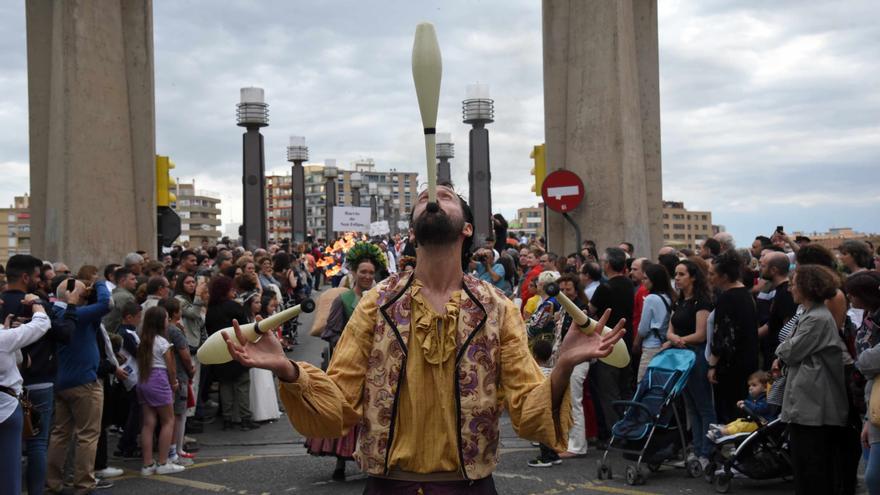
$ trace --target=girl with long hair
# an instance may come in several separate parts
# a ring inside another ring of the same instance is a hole
[[[177,391],[180,385],[177,378],[174,358],[169,341],[165,338],[168,322],[168,314],[162,306],[155,306],[146,310],[142,321],[141,338],[136,357],[139,373],[139,380],[137,391],[143,414],[141,440],[143,465],[140,475],[147,476],[154,474],[170,474],[183,471],[185,467],[169,462],[168,456],[174,428],[173,399],[173,391]],[[157,419],[160,427],[158,438],[158,465],[153,461],[153,435],[156,429]]]
[[[645,286],[649,293],[645,298],[640,321],[637,331],[641,339],[642,351],[638,370],[637,381],[641,380],[651,359],[659,352],[666,338],[675,295],[671,286],[669,274],[661,264],[649,263],[645,269],[646,280]]]
[[[278,405],[278,401],[274,376],[270,371],[252,367],[249,371],[250,375],[250,385],[249,392],[252,420],[257,422],[276,421],[281,415]],[[278,299],[276,294],[271,290],[261,293],[249,294],[244,302],[244,307],[248,317],[248,322],[256,321],[257,317],[264,318],[274,313],[278,307]]]

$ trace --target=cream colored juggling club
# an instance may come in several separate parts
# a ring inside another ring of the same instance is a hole
[[[437,170],[436,147],[436,127],[442,71],[442,60],[434,26],[429,23],[420,23],[416,28],[412,57],[412,71],[424,132],[428,181],[428,196],[430,202],[436,202],[436,182]]]
[[[574,323],[579,326],[582,331],[589,335],[596,331],[598,322],[590,318],[579,308],[563,293],[559,289],[557,284],[553,283],[545,285],[544,291],[548,296],[556,298],[566,312],[571,316]],[[619,368],[623,368],[629,365],[630,361],[629,352],[625,342],[621,339],[616,342],[611,354],[604,358],[599,359],[609,365]],[[604,335],[613,330],[606,326],[602,330],[601,334]]]
[[[315,303],[310,298],[298,305],[277,313],[255,323],[240,325],[242,337],[250,342],[255,342],[268,332],[273,331],[286,322],[303,312],[310,313],[315,309]],[[236,336],[233,326],[214,333],[204,342],[197,352],[197,358],[201,364],[221,364],[231,361],[232,359],[222,335],[225,331],[234,340]]]

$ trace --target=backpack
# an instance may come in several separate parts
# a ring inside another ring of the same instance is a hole
[[[654,335],[662,344],[666,341],[666,333],[664,330],[662,333],[660,328],[652,328],[650,329],[650,333]],[[661,293],[658,297],[659,297],[663,303],[667,311],[667,319],[671,317],[671,307],[670,303],[667,303],[667,299]]]
[[[861,372],[852,363],[844,366],[844,377],[850,413],[850,423],[860,423],[860,418],[864,417],[867,412],[867,405],[865,401],[865,391],[867,380]],[[857,360],[856,341],[857,330],[849,315],[847,315],[843,327],[839,332],[841,338],[847,350],[853,361]]]

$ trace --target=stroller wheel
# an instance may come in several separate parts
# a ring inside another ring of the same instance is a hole
[[[703,470],[702,465],[698,459],[691,459],[686,463],[687,472],[688,476],[692,478],[697,478],[703,476]]]
[[[645,483],[645,476],[641,468],[636,467],[631,465],[626,467],[626,483],[629,485],[641,485]]]
[[[730,489],[731,485],[731,475],[727,473],[723,473],[718,475],[715,479],[715,489],[717,493],[728,493]]]
[[[611,469],[609,465],[605,464],[600,460],[597,471],[597,479],[602,480],[608,480],[612,479],[612,473]]]

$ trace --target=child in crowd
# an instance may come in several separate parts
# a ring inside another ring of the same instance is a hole
[[[140,340],[136,329],[140,326],[142,310],[141,306],[134,301],[128,301],[121,307],[121,323],[117,328],[117,333],[122,339],[122,344],[118,354],[119,364],[128,375],[122,383],[125,389],[124,400],[129,407],[122,434],[119,439],[114,456],[128,458],[142,457],[138,450],[138,436],[141,430],[141,407],[138,401],[136,390],[138,381],[137,352]]]
[[[534,358],[545,377],[550,375],[553,368],[548,365],[553,351],[553,345],[551,341],[538,339],[533,342],[532,349],[532,353]],[[539,443],[540,449],[539,456],[535,459],[528,462],[529,467],[551,467],[562,463],[562,461],[557,453],[549,447]]]
[[[161,306],[155,306],[146,310],[143,317],[140,343],[137,352],[137,361],[139,373],[139,382],[137,386],[137,394],[142,407],[143,421],[141,433],[141,441],[143,465],[140,475],[147,476],[154,474],[170,474],[183,471],[184,467],[168,461],[168,455],[174,428],[173,394],[180,387],[170,343],[166,340],[168,319],[167,311]],[[158,466],[153,459],[153,437],[158,419],[160,429],[158,440]]]
[[[770,375],[764,371],[758,371],[749,376],[748,383],[749,396],[737,403],[739,408],[747,407],[754,413],[766,420],[775,419],[774,407],[767,402],[767,391],[771,381]],[[758,423],[749,419],[741,418],[725,425],[711,424],[706,436],[713,441],[719,438],[740,433],[749,433],[758,429]]]
[[[185,466],[193,464],[193,455],[184,451],[184,438],[187,406],[190,380],[194,376],[195,371],[187,340],[181,329],[181,307],[179,301],[173,298],[167,298],[162,300],[160,304],[166,309],[170,323],[167,328],[167,335],[173,349],[177,379],[180,385],[178,389],[173,395],[174,430],[172,436],[169,454],[169,462]]]

